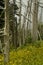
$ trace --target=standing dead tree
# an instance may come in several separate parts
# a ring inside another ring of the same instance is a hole
[[[14,21],[15,23],[14,18],[14,5],[13,4],[15,3],[11,4],[10,5],[10,13],[9,11],[10,17],[10,30],[12,37],[12,42],[14,47],[15,45],[15,41],[14,32],[14,27],[15,29],[14,25]]]
[[[14,2],[10,3],[10,13],[9,11],[10,15],[10,29],[12,37],[13,46],[16,48],[17,44],[17,18],[14,16],[18,13],[17,12],[18,7],[15,0],[12,1]]]
[[[21,6],[22,8],[21,4],[22,0],[20,0],[20,7],[19,16],[20,14],[19,19],[19,46],[21,46]]]
[[[28,6],[29,6],[28,9],[28,13],[27,11],[28,18],[32,19],[31,18],[31,11],[32,7],[31,9],[32,5],[32,0],[30,0]],[[28,24],[31,22],[27,21],[27,25],[29,26],[26,27],[30,26]],[[27,28],[27,29],[28,29],[29,28]]]
[[[9,60],[9,0],[5,0],[5,24],[4,35],[5,35],[4,38],[4,45],[5,43],[4,50],[4,65],[6,65]]]
[[[39,40],[38,39],[38,32],[37,34],[38,28],[38,0],[34,0],[33,5],[33,23],[32,21],[33,25],[33,29],[32,36],[33,41]]]
[[[29,5],[28,5],[29,7],[28,7],[28,12],[27,12],[28,18],[30,18],[31,21],[31,9],[32,9],[32,0],[29,1]],[[28,36],[28,34],[30,35],[31,31],[30,31],[31,26],[30,25],[31,25],[31,22],[27,21],[27,36]],[[30,32],[30,33],[29,33]]]
[[[29,5],[29,1],[27,2],[28,6],[27,4],[26,12],[23,14],[25,14],[24,17],[22,29],[23,31],[23,46],[25,43],[25,39],[26,37],[25,32],[26,34],[25,28],[26,18],[24,18],[28,16],[27,15]]]

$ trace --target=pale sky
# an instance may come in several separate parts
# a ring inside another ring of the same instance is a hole
[[[22,0],[22,4],[23,4],[27,5],[27,1],[29,0]],[[23,14],[25,10],[26,12],[26,8],[22,6],[22,12]],[[39,8],[39,15],[41,11],[41,8]],[[43,3],[43,0],[39,0],[39,1]],[[10,0],[12,2],[10,3],[14,3],[12,1],[14,0]],[[21,0],[15,0],[19,2]],[[43,12],[42,14],[42,20],[43,18]],[[33,0],[33,1],[34,1],[35,0]],[[40,5],[41,5],[41,4],[40,3]],[[43,5],[42,4],[42,6],[43,6]]]
[[[26,8],[22,6],[22,12],[23,16],[25,11],[26,13]],[[24,4],[27,5],[27,1],[29,0],[22,0],[22,2],[23,6]],[[29,29],[32,29],[32,23],[29,22]],[[19,18],[16,14],[17,20],[17,22],[19,22]],[[39,8],[39,15],[40,17],[41,8]],[[43,22],[43,12],[42,14],[42,18],[41,16],[42,20],[41,22]],[[22,17],[21,24],[23,24],[23,19]],[[12,1],[14,0],[10,0],[11,3],[14,3]],[[43,0],[41,0],[39,1],[43,3]],[[15,0],[19,2],[21,0]],[[31,14],[31,19],[29,20],[32,20],[32,16]],[[18,4],[19,6],[19,3]],[[40,3],[40,5],[41,5],[41,4]],[[42,4],[42,6],[43,6],[43,5]],[[32,6],[32,8],[33,8],[33,7]]]

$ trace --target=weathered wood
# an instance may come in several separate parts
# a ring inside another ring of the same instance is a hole
[[[4,35],[5,35],[4,38],[4,46],[5,44],[4,49],[4,65],[6,65],[8,63],[9,59],[9,0],[5,0],[5,24]]]
[[[37,34],[38,26],[38,0],[34,0],[33,5],[33,23],[32,21],[33,25],[33,29],[32,36],[33,41],[37,41],[38,39],[38,32]]]
[[[20,8],[19,15],[20,13],[19,20],[19,46],[21,46],[21,1],[23,0],[20,0]]]

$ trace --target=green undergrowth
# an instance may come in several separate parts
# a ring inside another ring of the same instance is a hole
[[[6,64],[9,65],[43,65],[43,41],[37,42],[39,41],[35,42],[34,44],[28,44],[25,46],[19,47],[18,49],[14,50],[14,49],[10,52],[9,59],[9,63]],[[0,65],[4,65],[3,62],[3,55],[0,55]],[[39,45],[39,43],[42,44],[38,47],[37,45]]]

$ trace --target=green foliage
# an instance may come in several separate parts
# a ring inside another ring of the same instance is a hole
[[[43,40],[38,41],[34,42],[33,41],[32,46],[34,46],[38,48],[43,47]]]
[[[35,45],[35,43],[38,44],[39,43],[40,45],[40,42],[42,46],[39,47],[39,48],[34,45],[29,45],[22,47],[24,48],[19,48],[15,51],[16,50],[12,50],[10,53],[10,58],[9,56],[10,59],[8,64],[6,65],[43,65],[43,41],[39,41],[38,43],[38,41],[34,43]],[[1,54],[0,57],[0,65],[3,65],[3,58]]]
[[[33,42],[32,46],[33,45],[36,47],[40,47],[41,45],[41,41],[35,41],[37,42]]]

